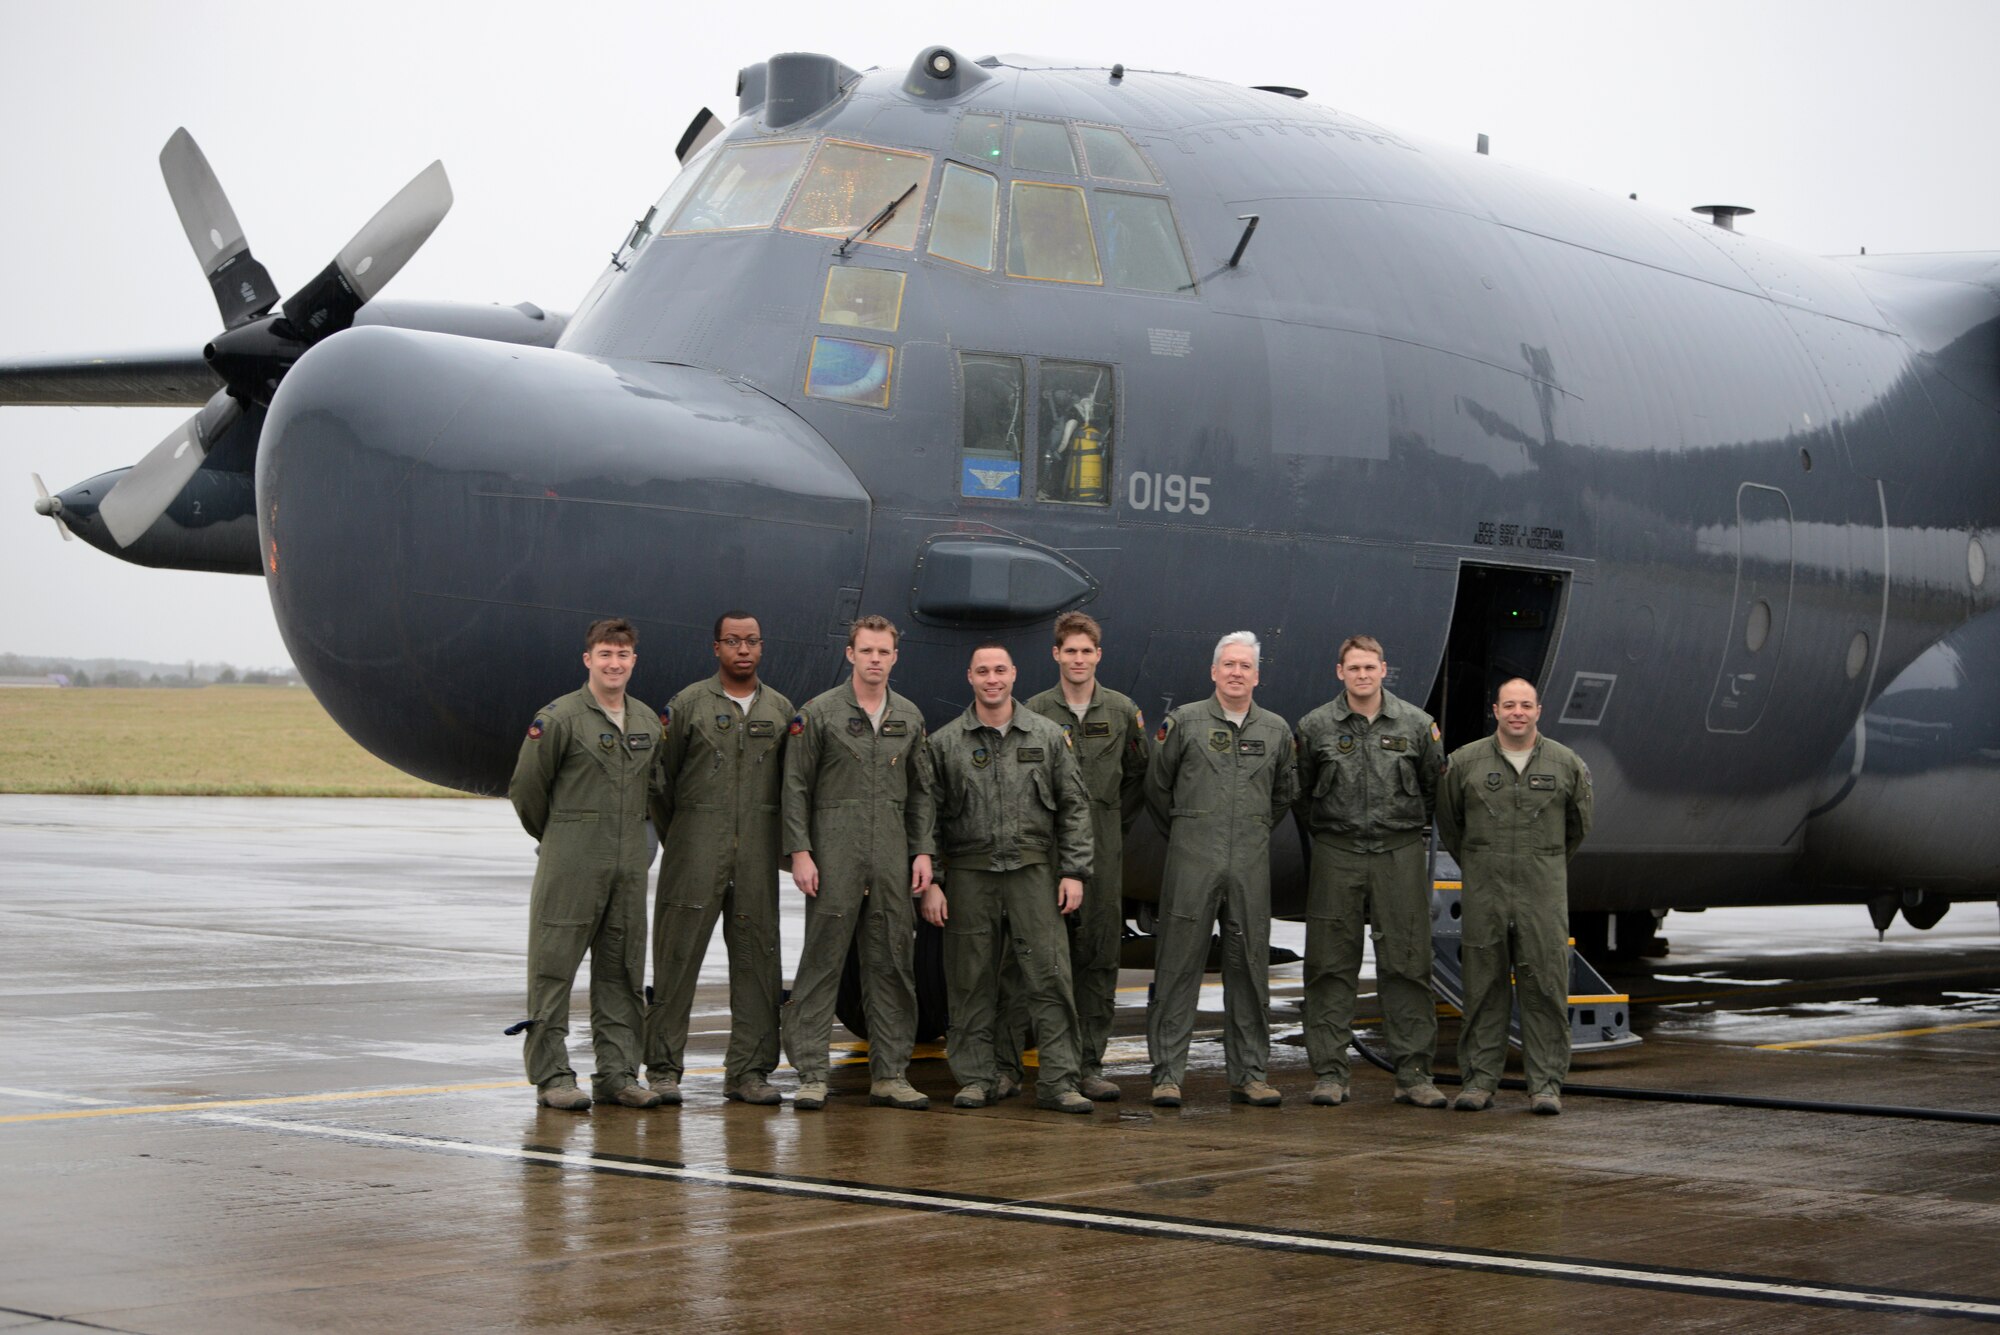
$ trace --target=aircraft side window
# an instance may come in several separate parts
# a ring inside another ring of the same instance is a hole
[[[890,332],[898,329],[905,277],[902,272],[836,265],[829,271],[820,314],[820,322]]]
[[[814,337],[805,387],[806,396],[877,408],[886,408],[889,403],[894,349],[886,345],[829,337]]]
[[[997,216],[997,181],[991,175],[949,162],[945,166],[929,240],[929,251],[934,256],[981,270],[989,270],[993,267]]]
[[[931,158],[926,155],[828,139],[821,147],[783,224],[786,229],[845,238],[858,232],[892,204],[902,201],[890,218],[872,234],[858,238],[859,242],[909,250],[914,246],[931,167]]]
[[[997,166],[1002,155],[1005,126],[1004,119],[1000,115],[980,113],[968,113],[961,120],[955,136],[953,151],[962,156]]]
[[[1168,201],[1162,197],[1099,191],[1096,197],[1104,260],[1112,283],[1121,287],[1168,293],[1192,290],[1193,283],[1184,248]]]
[[[1101,284],[1102,278],[1083,192],[1079,187],[1018,181],[1011,184],[1007,273],[1011,276],[1072,283]]]
[[[1158,177],[1124,132],[1115,128],[1079,125],[1078,130],[1089,172],[1093,177],[1158,184]]]
[[[622,262],[628,260],[644,247],[674,214],[688,194],[702,178],[718,152],[722,141],[718,138],[707,144],[689,161],[685,164],[658,200],[634,226],[618,258]]]
[[[961,494],[969,497],[1017,499],[1021,496],[1023,440],[1027,427],[1024,365],[1021,359],[988,354],[961,352],[959,356],[963,392]]]
[[[1040,500],[1103,506],[1109,504],[1116,397],[1113,367],[1095,364],[1044,360],[1039,365],[1039,429],[1038,494]]]
[[[760,228],[773,223],[803,164],[809,140],[733,144],[725,150],[678,210],[667,230],[675,233]]]
[[[1014,170],[1074,176],[1078,174],[1076,162],[1066,126],[1062,122],[1022,118],[1015,121],[1013,129],[1011,163]]]

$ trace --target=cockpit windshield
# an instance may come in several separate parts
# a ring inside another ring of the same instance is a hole
[[[735,143],[726,148],[673,218],[667,230],[674,232],[733,230],[767,227],[775,218],[797,175],[811,142],[804,140]]]
[[[906,195],[913,196],[873,232],[856,238],[861,242],[909,250],[915,243],[932,159],[927,155],[829,139],[822,145],[784,222],[785,228],[819,235],[848,237],[862,230],[886,208]]]

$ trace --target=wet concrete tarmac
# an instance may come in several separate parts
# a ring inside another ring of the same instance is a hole
[[[1570,1097],[1560,1119],[1528,1117],[1516,1092],[1481,1116],[1395,1107],[1388,1076],[1360,1066],[1354,1104],[1313,1109],[1297,1025],[1298,965],[1274,969],[1276,1111],[1226,1104],[1211,988],[1184,1110],[1145,1106],[1144,974],[1128,973],[1111,1071],[1126,1099],[1078,1119],[1021,1105],[953,1113],[944,1062],[923,1056],[911,1075],[938,1103],[922,1115],[866,1106],[865,1067],[838,1068],[830,1108],[817,1115],[723,1103],[718,1066],[727,1022],[718,944],[698,1002],[685,1108],[568,1115],[536,1110],[503,1027],[519,1016],[530,845],[499,803],[0,797],[0,1015],[11,1047],[0,1094],[0,1330],[84,1326],[125,1331],[929,1329],[1000,1322],[1054,1329],[1302,1327],[1858,1331],[1941,1328],[2000,1320],[1992,1240],[2000,1223],[2000,1128]],[[1861,909],[1720,911],[1668,919],[1673,955],[1612,977],[1633,995],[1641,1048],[1579,1063],[1572,1081],[1994,1111],[2000,1060],[2000,938],[1992,905],[1961,905],[1929,934],[1898,925],[1879,945]],[[786,963],[795,960],[801,915],[787,891]]]

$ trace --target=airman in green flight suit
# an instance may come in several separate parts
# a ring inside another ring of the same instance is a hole
[[[542,1106],[586,1112],[593,1101],[578,1088],[565,1043],[571,990],[586,949],[593,959],[590,991],[595,1097],[631,1107],[656,1107],[662,1099],[636,1082],[642,1051],[646,873],[652,856],[647,824],[647,803],[656,783],[661,720],[626,691],[636,659],[636,630],[623,618],[594,622],[585,636],[586,686],[538,710],[520,752],[508,791],[521,823],[539,845],[530,909],[525,1064]]]
[[[1512,993],[1517,991],[1522,1019],[1523,1060],[1532,1111],[1550,1116],[1561,1112],[1560,1092],[1570,1061],[1567,865],[1590,830],[1593,798],[1589,769],[1572,750],[1539,734],[1540,704],[1534,685],[1518,677],[1500,685],[1494,707],[1496,733],[1453,752],[1439,792],[1437,814],[1440,839],[1462,869],[1464,1011],[1458,1055],[1463,1084],[1453,1108],[1474,1112],[1490,1107],[1504,1066]]]
[[[1120,1088],[1102,1075],[1102,1064],[1113,1024],[1124,925],[1123,844],[1125,825],[1141,810],[1150,743],[1144,717],[1132,699],[1097,682],[1097,672],[1103,658],[1101,625],[1087,614],[1070,611],[1055,621],[1053,655],[1058,668],[1058,684],[1026,700],[1026,707],[1061,725],[1069,733],[1089,797],[1093,840],[1092,872],[1080,909],[1068,916],[1072,987],[1078,1019],[1079,1091],[1092,1101],[1116,1101]],[[1002,1018],[997,1041],[1001,1097],[1017,1091],[1024,1075],[1020,1049],[1029,1025],[1018,971],[1009,960],[1000,979]]]
[[[1154,998],[1147,1022],[1155,1106],[1178,1107],[1212,927],[1221,919],[1225,1013],[1224,1047],[1231,1101],[1276,1107],[1283,1098],[1266,1080],[1269,1045],[1268,997],[1271,831],[1298,796],[1292,729],[1284,719],[1253,704],[1261,650],[1255,634],[1239,630],[1218,641],[1211,670],[1215,695],[1169,713],[1158,734],[1145,785],[1148,808],[1170,842],[1160,895]]]
[[[1383,688],[1386,667],[1381,644],[1370,636],[1344,640],[1336,669],[1344,691],[1307,715],[1299,722],[1300,820],[1311,836],[1304,979],[1305,1037],[1316,1079],[1312,1102],[1335,1107],[1347,1100],[1351,1078],[1348,1058],[1365,920],[1372,930],[1378,991],[1400,1103],[1442,1109],[1447,1101],[1433,1084],[1431,1066],[1436,1040],[1436,1006],[1431,989],[1430,877],[1426,830],[1435,807],[1437,783],[1445,765],[1439,730],[1429,715]]]
[[[764,644],[760,623],[748,612],[728,611],[717,620],[713,644],[719,667],[717,675],[682,689],[663,714],[662,781],[651,810],[663,847],[652,934],[654,986],[645,1035],[649,1085],[669,1103],[678,1104],[692,1000],[717,918],[721,917],[729,962],[731,1031],[725,1059],[724,1097],[769,1106],[782,1100],[768,1078],[778,1061],[781,978],[778,912],[780,821],[784,749],[793,708],[788,698],[758,678]]]
[[[1012,694],[1017,672],[1009,651],[996,641],[975,647],[967,673],[975,698],[965,713],[930,738],[938,838],[944,854],[944,881],[924,891],[921,913],[943,931],[951,1023],[947,1047],[954,1078],[961,1082],[954,1106],[977,1109],[992,1100],[997,1074],[994,1040],[1003,952],[1011,950],[1040,1051],[1038,1104],[1058,1111],[1088,1114],[1093,1103],[1078,1091],[1077,1023],[1063,915],[1079,908],[1092,859],[1089,803],[1069,738],[1060,726],[1021,706]]]
[[[804,945],[783,1023],[784,1052],[800,1078],[794,1109],[812,1111],[825,1107],[832,1014],[849,947],[858,935],[863,1003],[869,1026],[870,1102],[913,1110],[928,1107],[928,1099],[905,1078],[916,1031],[913,896],[927,889],[932,879],[933,817],[926,731],[917,706],[888,687],[900,634],[885,618],[870,614],[853,622],[846,654],[854,669],[848,682],[809,701],[789,723],[782,810],[783,844],[797,888],[808,897]]]

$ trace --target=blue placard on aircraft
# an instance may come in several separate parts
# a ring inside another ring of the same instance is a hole
[[[961,495],[972,497],[1018,499],[1020,495],[1021,477],[1021,463],[1017,460],[973,457],[962,460]]]

